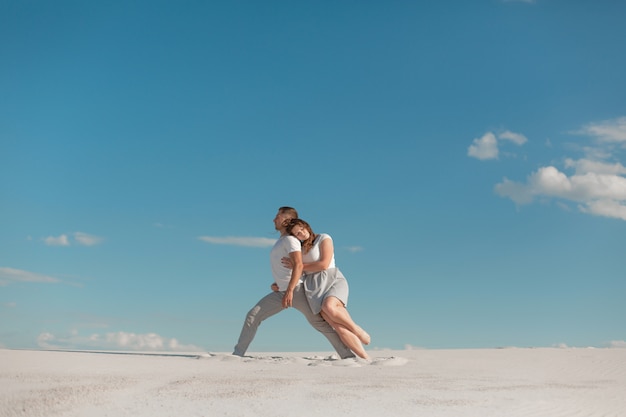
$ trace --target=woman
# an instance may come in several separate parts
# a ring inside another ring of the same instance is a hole
[[[348,284],[344,276],[335,265],[333,242],[331,237],[327,234],[315,234],[308,223],[301,219],[292,219],[285,230],[302,242],[302,253],[305,293],[314,314],[321,313],[322,317],[333,327],[344,343],[358,356],[365,359],[370,359],[362,346],[370,344],[370,335],[352,320],[346,308],[348,297]],[[291,259],[283,258],[285,266],[291,267]]]

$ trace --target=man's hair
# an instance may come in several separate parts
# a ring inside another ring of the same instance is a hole
[[[288,215],[292,217],[293,218],[298,218],[298,213],[296,209],[291,207],[285,206],[278,208],[279,213]]]

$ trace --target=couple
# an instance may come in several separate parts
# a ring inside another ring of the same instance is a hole
[[[251,343],[261,322],[286,308],[293,306],[303,314],[312,326],[327,338],[341,358],[359,357],[369,359],[362,345],[370,343],[370,337],[366,332],[353,322],[346,308],[348,289],[347,281],[335,266],[332,239],[327,234],[315,235],[307,223],[299,219],[297,211],[290,207],[280,207],[274,221],[275,228],[282,234],[270,252],[271,267],[275,281],[272,285],[272,292],[264,297],[248,312],[237,344],[234,350],[233,355],[243,356]]]

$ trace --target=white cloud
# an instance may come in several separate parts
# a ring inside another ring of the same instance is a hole
[[[615,143],[622,143],[626,146],[626,117],[590,124],[573,133],[589,135],[592,145],[579,148],[585,155],[579,159],[565,158],[564,163],[565,169],[572,169],[574,173],[569,175],[552,165],[542,167],[529,175],[525,182],[517,182],[505,178],[493,188],[500,196],[509,198],[518,204],[530,204],[536,197],[558,199],[578,203],[578,208],[582,213],[626,220],[626,168],[618,159],[619,153],[615,151]]]
[[[512,132],[508,130],[498,135],[498,139],[504,140],[508,140],[518,145],[522,145],[528,141],[528,140],[524,135],[517,133]]]
[[[497,135],[491,132],[487,132],[481,137],[473,140],[472,145],[469,146],[468,151],[468,156],[483,160],[498,159],[499,155],[499,141],[509,141],[519,146],[525,144],[528,140],[524,135],[507,130]]]
[[[565,161],[565,168],[574,168],[577,174],[584,174],[589,173],[604,174],[615,175],[626,174],[626,168],[620,162],[612,163],[608,163],[601,161],[587,159],[573,160],[568,157]]]
[[[13,282],[24,282],[47,283],[58,283],[61,281],[56,278],[28,271],[5,267],[0,267],[0,286],[4,286],[8,285]]]
[[[349,252],[354,253],[360,252],[364,250],[364,248],[359,246],[349,246],[343,248],[349,251]]]
[[[608,347],[611,348],[626,348],[626,341],[620,340],[622,341],[612,341],[608,343]]]
[[[76,232],[72,234],[74,242],[83,246],[93,246],[101,243],[104,239],[101,237],[82,232]],[[66,233],[56,237],[54,236],[50,236],[42,239],[46,245],[51,246],[71,246],[71,242],[69,237]]]
[[[40,347],[49,348],[51,345],[47,342],[54,341],[55,337],[50,333],[46,332],[39,334],[37,341]]]
[[[534,197],[533,190],[528,186],[524,184],[512,181],[505,177],[502,182],[497,184],[494,188],[496,193],[503,197],[507,197],[514,201],[517,204],[528,204],[532,202]]]
[[[579,206],[580,210],[585,213],[595,215],[626,220],[626,204],[617,202],[612,200],[600,200],[589,202],[583,206]]]
[[[75,232],[74,234],[74,238],[80,245],[87,246],[93,246],[98,244],[102,242],[103,238],[98,236],[92,235],[86,233],[80,232]]]
[[[51,236],[44,238],[43,239],[44,243],[49,246],[70,246],[70,243],[67,235],[63,234],[57,237]]]
[[[591,172],[580,175],[575,174],[569,177],[554,167],[550,166],[541,168],[529,178],[533,188],[539,191],[539,193],[549,196],[561,197],[575,201],[585,202],[590,200],[601,199],[626,200],[626,178],[620,176],[614,175],[599,174]]]
[[[416,346],[409,344],[405,344],[404,346],[404,350],[425,350],[426,348],[418,346]]]
[[[127,332],[112,332],[104,334],[99,334],[95,333],[87,336],[82,336],[76,330],[72,330],[69,335],[60,337],[48,332],[41,333],[37,340],[39,347],[46,349],[92,349],[111,350],[144,351],[198,352],[204,350],[198,346],[181,344],[177,339],[163,337],[155,333],[139,334]]]
[[[518,204],[526,204],[532,202],[534,198],[539,196],[565,199],[579,203],[581,212],[626,220],[626,177],[615,175],[600,174],[589,172],[581,175],[575,174],[569,177],[554,166],[540,168],[529,176],[526,183],[520,183],[511,181],[506,178],[500,183],[495,185],[495,192],[501,196],[510,198]]]
[[[490,132],[488,132],[481,137],[473,140],[473,144],[469,146],[467,155],[481,160],[496,159],[498,158],[498,151],[497,140],[494,134]]]
[[[626,116],[624,116],[619,118],[592,123],[587,124],[581,129],[573,133],[575,133],[592,137],[603,143],[620,143],[626,145]]]
[[[175,227],[171,225],[162,223],[161,222],[157,222],[152,225],[155,227],[161,229],[174,229]]]
[[[203,236],[199,236],[198,239],[205,242],[213,244],[224,245],[229,245],[251,247],[270,247],[274,245],[276,241],[275,239],[254,237],[221,237]]]

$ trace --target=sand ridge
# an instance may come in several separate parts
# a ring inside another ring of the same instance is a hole
[[[219,416],[292,416],[311,417],[332,415],[365,417],[386,415],[403,416],[569,417],[623,417],[626,413],[626,349],[546,349],[415,350],[397,351],[370,351],[371,362],[355,359],[340,360],[332,354],[323,352],[303,353],[296,352],[252,353],[246,357],[233,356],[227,353],[150,354],[0,350],[0,417],[74,417],[131,416],[135,417],[194,416],[210,417]]]

